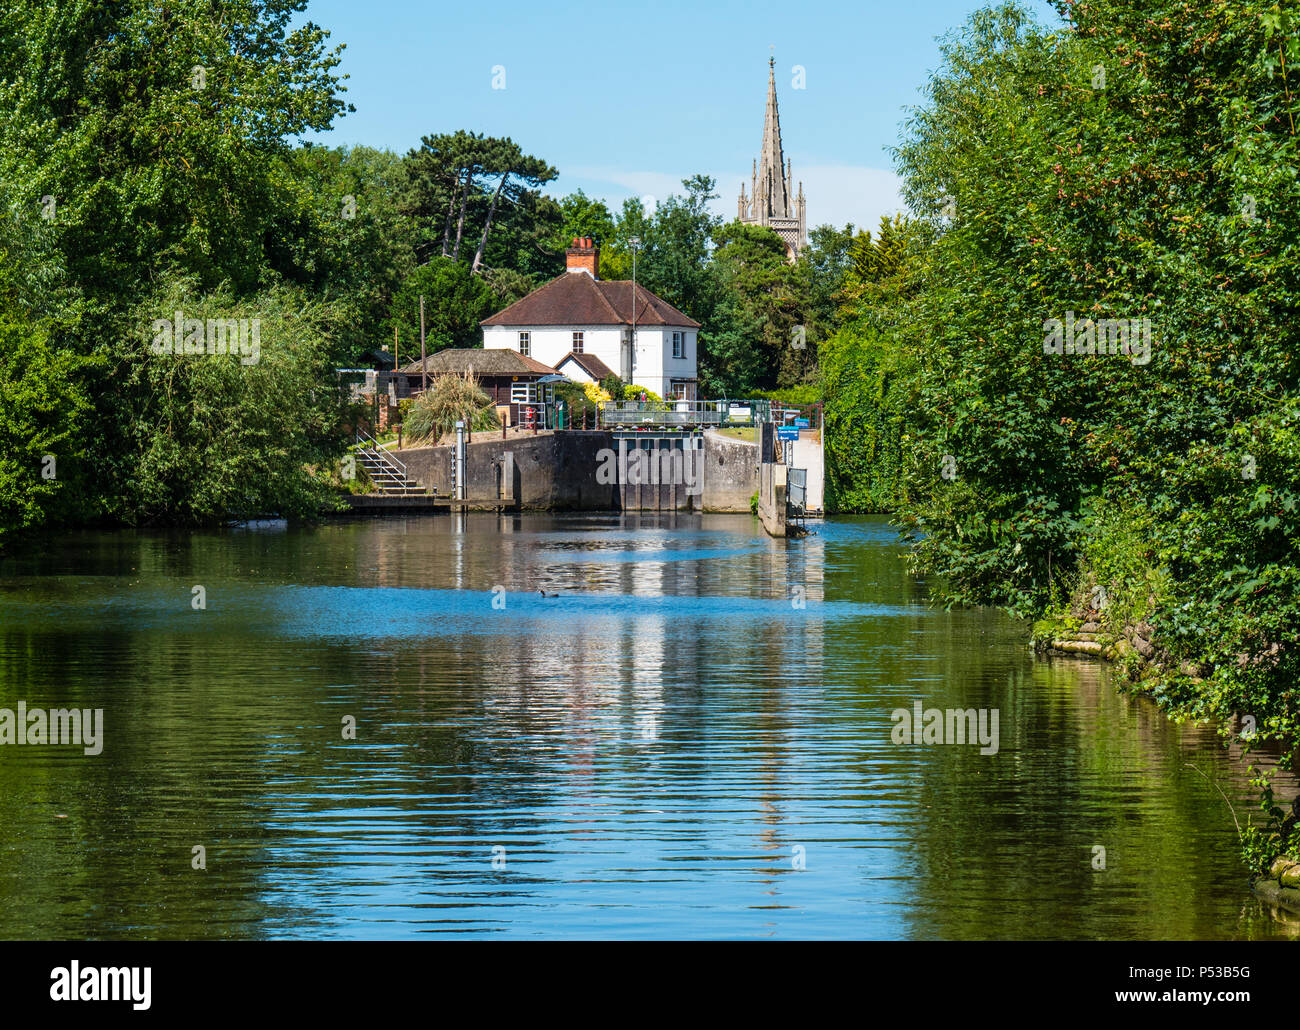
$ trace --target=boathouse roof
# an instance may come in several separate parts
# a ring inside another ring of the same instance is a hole
[[[449,348],[428,355],[423,370],[419,359],[402,367],[400,371],[407,374],[419,374],[426,370],[431,375],[450,373],[461,374],[471,370],[478,377],[496,377],[503,376],[533,378],[555,373],[555,369],[538,360],[509,349]]]

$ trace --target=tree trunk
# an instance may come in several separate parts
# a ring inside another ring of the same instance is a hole
[[[451,224],[460,185],[460,176],[458,171],[450,192],[449,202],[446,216],[442,241],[441,255],[446,258],[449,254]]]
[[[454,260],[459,260],[459,253],[461,245],[467,207],[473,176],[473,170],[472,166],[466,169],[466,179],[462,192],[460,213],[458,218],[456,238],[454,251],[452,256]]]
[[[502,176],[494,195],[486,220],[482,236],[472,263],[471,274],[475,274],[481,265],[490,228],[497,205],[505,184],[511,173],[507,170]]]

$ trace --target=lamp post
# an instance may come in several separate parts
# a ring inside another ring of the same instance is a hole
[[[422,391],[427,390],[428,386],[427,355],[426,351],[424,295],[420,294],[420,322]]]
[[[635,381],[634,365],[636,340],[636,262],[637,250],[642,242],[638,235],[629,238],[633,261],[631,329],[629,344],[629,352],[627,365],[628,375],[628,385],[634,385]]]

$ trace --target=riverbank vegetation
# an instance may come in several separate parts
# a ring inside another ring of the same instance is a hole
[[[1297,352],[1300,253],[1296,122],[1300,115],[1300,42],[1294,15],[1266,2],[1190,5],[1159,0],[1058,3],[1065,27],[1040,28],[1016,5],[986,10],[946,41],[940,67],[897,152],[909,204],[921,217],[856,253],[845,291],[843,328],[822,348],[833,477],[829,488],[841,507],[892,510],[912,534],[916,568],[942,575],[949,603],[993,604],[1058,625],[1085,594],[1116,624],[1150,623],[1160,654],[1142,665],[1143,685],[1174,716],[1255,728],[1247,747],[1270,740],[1293,752],[1300,719],[1300,364]],[[1282,814],[1266,792],[1267,825],[1246,834],[1252,859],[1300,841],[1279,837]]]
[[[70,520],[207,522],[242,512],[313,513],[329,493],[315,470],[342,451],[341,406],[331,385],[357,299],[319,289],[309,272],[331,261],[349,267],[322,215],[323,199],[305,190],[286,138],[328,127],[344,109],[335,51],[316,25],[288,26],[302,4],[284,0],[231,0],[222,19],[209,18],[198,5],[14,1],[0,12],[0,180],[9,204],[0,224],[0,322],[23,357],[6,343],[0,376],[3,494],[0,545],[12,530]],[[211,344],[225,353],[200,358]]]

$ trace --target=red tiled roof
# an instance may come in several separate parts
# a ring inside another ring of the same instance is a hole
[[[584,271],[567,272],[480,323],[484,326],[536,326],[631,325],[633,286],[630,280],[617,281],[595,280]],[[700,328],[700,324],[638,284],[636,291],[636,325]]]

